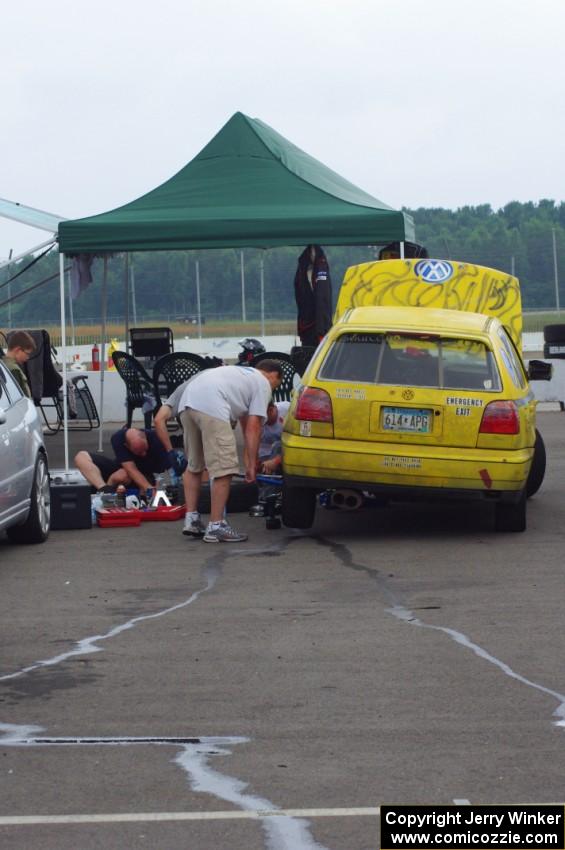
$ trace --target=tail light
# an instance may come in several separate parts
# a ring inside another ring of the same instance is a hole
[[[485,407],[480,428],[480,433],[514,435],[519,433],[520,429],[520,425],[517,404],[513,401],[495,401],[490,403]]]
[[[304,387],[300,392],[294,416],[298,420],[304,420],[333,423],[333,415],[331,399],[328,393],[322,389],[310,387]]]

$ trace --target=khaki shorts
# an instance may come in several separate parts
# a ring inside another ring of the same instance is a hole
[[[240,469],[235,435],[230,423],[187,407],[180,415],[184,433],[184,448],[188,463],[188,470],[195,473],[202,472],[206,467],[210,477],[215,478],[239,473]]]

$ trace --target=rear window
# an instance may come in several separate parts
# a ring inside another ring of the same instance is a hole
[[[483,342],[459,338],[441,337],[437,335],[409,334],[344,333],[336,339],[326,357],[319,373],[319,379],[363,383],[371,383],[489,391],[499,391],[501,384],[493,354]]]

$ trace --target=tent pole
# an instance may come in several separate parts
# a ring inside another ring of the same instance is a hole
[[[64,450],[65,472],[69,471],[68,419],[67,402],[67,367],[66,344],[66,327],[65,304],[65,271],[64,267],[65,255],[61,252],[59,265],[60,291],[61,341],[62,372],[63,420],[64,442]]]
[[[129,324],[129,253],[125,252],[125,259],[124,281],[125,291],[125,335],[124,350],[128,352]]]
[[[196,286],[197,306],[198,328],[198,338],[201,339],[202,337],[201,309],[200,290],[199,260],[195,260],[195,265]]]
[[[241,277],[241,288],[242,310],[242,321],[245,322],[246,320],[245,289],[245,283],[244,260],[244,254],[243,249],[240,253]]]
[[[400,258],[403,259],[404,259],[405,255],[405,245],[404,241],[401,241],[400,244]]]
[[[261,320],[261,335],[264,339],[265,333],[265,314],[264,291],[264,254],[262,250],[260,257],[260,298]]]
[[[104,380],[106,363],[105,358],[106,325],[107,311],[107,271],[108,259],[106,255],[104,257],[102,294],[102,331],[101,335],[100,368],[100,422],[98,452],[102,453],[103,433],[103,426],[104,418],[103,414],[104,392]]]
[[[11,287],[11,282],[8,282],[8,327],[11,331],[12,327],[12,304],[11,300],[12,296]],[[14,250],[10,248],[8,260],[11,261],[12,255]]]

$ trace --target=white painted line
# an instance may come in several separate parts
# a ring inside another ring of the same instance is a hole
[[[339,817],[374,817],[380,815],[380,807],[358,807],[356,808],[339,808],[287,809],[244,811],[182,812],[125,813],[19,816],[8,816],[0,817],[0,827],[12,825],[18,826],[37,825],[136,822],[146,822],[212,820],[231,820],[242,819],[261,820],[267,818],[316,818]]]

